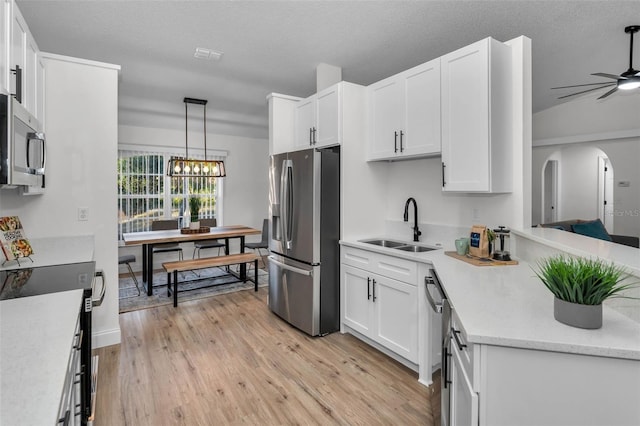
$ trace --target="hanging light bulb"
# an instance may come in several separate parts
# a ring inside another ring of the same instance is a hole
[[[209,172],[209,169],[208,165],[205,164],[203,168],[203,172],[206,174],[210,173]]]
[[[195,174],[200,173],[200,168],[198,164],[195,164],[193,170]]]

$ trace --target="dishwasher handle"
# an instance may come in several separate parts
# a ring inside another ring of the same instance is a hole
[[[434,269],[429,269],[430,276],[425,276],[425,291],[427,299],[432,308],[435,313],[441,314],[443,310],[443,302],[437,303],[429,290],[429,286],[433,285],[440,295],[441,300],[447,299],[442,289],[438,278],[436,273]]]

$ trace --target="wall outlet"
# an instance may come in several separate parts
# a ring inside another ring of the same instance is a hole
[[[88,221],[89,217],[89,208],[87,207],[79,207],[77,211],[78,221]]]
[[[476,208],[473,208],[472,211],[472,219],[474,222],[478,222],[480,219],[480,209]]]

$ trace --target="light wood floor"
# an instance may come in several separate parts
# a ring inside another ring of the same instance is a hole
[[[245,291],[181,303],[178,308],[166,306],[120,314],[122,344],[98,349],[99,367],[95,426],[115,425],[202,425],[247,424],[252,425],[329,424],[357,424],[432,425],[431,389],[418,384],[417,374],[349,335],[336,333],[320,338],[311,338],[291,327],[269,311],[266,302],[266,288],[261,288],[259,292]]]

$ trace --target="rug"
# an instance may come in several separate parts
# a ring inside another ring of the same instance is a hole
[[[232,276],[223,268],[216,267],[181,273],[179,277],[179,288],[178,297],[179,303],[186,301],[244,290],[254,290],[254,281],[238,282],[236,277]],[[128,273],[119,278],[119,312],[123,313],[131,311],[165,305],[173,303],[173,296],[167,296],[167,274],[163,271],[154,272],[153,283],[153,296],[147,296],[146,288],[142,282],[141,274],[136,274],[141,292],[139,296],[134,281]],[[268,285],[268,273],[264,270],[258,268],[258,279],[259,287],[264,287]],[[247,272],[249,277],[253,278],[253,268]]]

